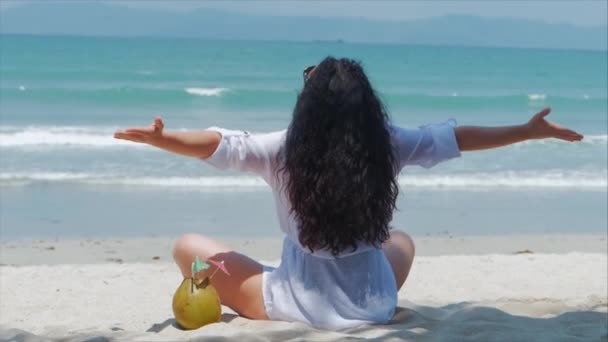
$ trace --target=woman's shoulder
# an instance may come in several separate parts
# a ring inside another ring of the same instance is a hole
[[[283,130],[275,131],[265,133],[261,133],[253,134],[256,138],[260,144],[262,144],[269,154],[275,154],[279,151],[281,147],[285,142],[287,132],[287,128]]]

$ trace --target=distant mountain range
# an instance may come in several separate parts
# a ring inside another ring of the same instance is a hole
[[[239,40],[324,41],[412,44],[429,45],[489,46],[536,48],[564,48],[606,50],[608,42],[608,27],[579,27],[567,24],[555,24],[511,18],[491,19],[472,16],[447,16],[411,21],[387,21],[353,18],[288,17],[247,15],[210,9],[201,9],[188,12],[166,11],[147,9],[136,9],[107,3],[57,2],[47,1],[30,3],[0,10],[0,33],[5,34],[64,35],[94,35],[127,37],[138,36],[174,37]]]

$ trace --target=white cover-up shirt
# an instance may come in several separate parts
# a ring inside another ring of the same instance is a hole
[[[264,266],[262,290],[266,313],[271,320],[298,321],[307,323],[315,327],[336,330],[367,324],[387,323],[392,317],[397,304],[397,291],[395,278],[389,262],[381,249],[361,242],[353,253],[350,249],[335,257],[328,250],[316,250],[311,253],[309,249],[300,245],[298,237],[298,224],[290,213],[291,205],[287,196],[280,192],[280,185],[274,174],[277,161],[276,156],[285,141],[286,130],[263,134],[257,134],[212,127],[207,130],[217,131],[222,135],[219,145],[212,155],[204,160],[218,169],[229,169],[252,172],[261,176],[272,187],[280,228],[285,234],[281,262],[277,268]],[[406,129],[390,125],[391,142],[401,170],[406,165],[418,165],[428,168],[444,160],[461,156],[454,132],[455,122],[452,120],[442,124],[427,125],[416,129]]]

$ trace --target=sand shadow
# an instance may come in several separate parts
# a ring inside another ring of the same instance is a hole
[[[155,323],[145,331],[148,332],[158,333],[170,326],[174,327],[175,329],[182,330],[188,330],[181,327],[174,318],[170,318],[160,323]],[[233,320],[239,317],[238,315],[227,313],[222,314],[219,322],[225,323],[229,323]]]
[[[219,321],[225,323],[229,323],[240,316],[237,315],[235,314],[224,313]]]
[[[175,319],[171,318],[160,323],[156,323],[146,330],[146,332],[151,332],[158,333],[170,326],[172,326],[178,329],[183,330],[177,323]]]
[[[558,339],[568,338],[574,340],[597,341],[608,341],[608,313],[595,311],[569,311],[550,317],[544,318],[524,316],[509,313],[494,307],[480,306],[470,302],[461,302],[439,307],[416,305],[409,307],[398,307],[391,321],[385,325],[364,326],[343,331],[354,337],[370,329],[378,329],[383,331],[380,335],[367,340],[372,341],[383,341],[388,339],[441,340],[450,335],[450,340],[467,341],[490,340],[513,340],[530,341],[549,338]]]

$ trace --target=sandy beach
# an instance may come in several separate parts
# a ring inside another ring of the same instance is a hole
[[[445,236],[416,238],[418,253],[409,279],[399,293],[399,306],[392,322],[386,325],[365,326],[345,331],[331,332],[314,329],[300,323],[253,321],[237,316],[227,308],[223,309],[222,321],[194,331],[183,331],[175,326],[171,309],[171,298],[182,278],[170,258],[171,238],[2,241],[0,276],[0,341],[88,340],[153,341],[194,340],[199,341],[307,341],[368,340],[499,341],[605,341],[608,337],[608,267],[605,235],[524,235],[516,236],[457,237]],[[267,264],[277,265],[281,242],[276,239],[232,239],[225,242]]]

